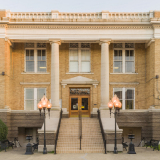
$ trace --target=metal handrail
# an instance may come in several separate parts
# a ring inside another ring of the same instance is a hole
[[[106,149],[106,142],[105,135],[102,123],[100,116],[100,113],[99,108],[97,112],[98,112],[98,117],[101,130],[103,140],[105,152],[105,154],[107,154]]]
[[[80,149],[81,151],[81,146],[82,132],[82,117],[81,106],[79,109],[79,133],[80,145]]]
[[[54,154],[56,154],[56,150],[58,137],[59,133],[60,123],[61,125],[62,112],[63,112],[62,109],[61,109],[59,121],[57,131],[55,142],[55,149]]]

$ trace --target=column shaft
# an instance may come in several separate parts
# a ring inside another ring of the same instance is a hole
[[[53,109],[55,107],[59,107],[59,41],[51,41],[51,101]]]
[[[101,108],[108,108],[109,96],[109,46],[110,42],[108,41],[102,41],[101,46]]]

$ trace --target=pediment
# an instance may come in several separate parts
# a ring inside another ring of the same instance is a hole
[[[71,79],[66,79],[61,81],[61,84],[98,84],[99,82],[99,81],[85,77],[81,76],[76,76],[78,77],[69,78]]]

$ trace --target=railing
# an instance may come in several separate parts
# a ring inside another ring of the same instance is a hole
[[[79,133],[80,145],[80,149],[81,151],[81,146],[82,132],[82,115],[81,106],[79,109]]]
[[[102,123],[100,115],[100,110],[96,111],[98,112],[98,117],[101,130],[103,140],[105,152],[105,155],[107,153],[106,150],[106,142],[105,135]]]
[[[82,20],[99,19],[107,19],[114,20],[112,19],[121,20],[127,20],[132,19],[130,20],[139,19],[145,19],[149,20],[149,19],[154,17],[154,15],[152,11],[148,12],[110,12],[108,11],[96,12],[84,13],[86,12],[81,13],[75,12],[77,13],[65,12],[54,11],[48,12],[13,12],[7,11],[7,17],[9,17],[11,19],[23,19],[21,20],[28,19],[32,20],[35,19],[59,19],[63,20],[76,19]]]
[[[55,144],[55,149],[54,154],[56,154],[56,150],[58,137],[60,127],[62,115],[62,111],[63,113],[62,109],[61,109],[59,121],[56,135]]]

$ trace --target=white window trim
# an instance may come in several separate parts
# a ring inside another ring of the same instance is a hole
[[[78,43],[78,48],[69,48],[69,74],[72,73],[70,74],[74,73],[72,74],[76,73],[74,74],[79,73],[85,74],[86,73],[86,74],[89,73],[91,73],[91,48],[81,48],[81,43]],[[81,50],[82,50],[85,49],[89,50],[90,58],[90,72],[85,72],[81,72]],[[78,51],[78,72],[71,72],[70,69],[70,50],[74,49],[72,50],[77,49]]]
[[[122,48],[113,48],[113,74],[135,74],[135,47],[134,48],[125,48],[125,43],[122,43]],[[133,50],[134,52],[134,72],[126,72],[125,69],[125,50]],[[114,50],[122,50],[122,72],[114,72]],[[134,47],[135,45],[135,44],[134,42]]]
[[[35,73],[38,74],[46,74],[47,72],[47,49],[45,48],[37,48],[36,44],[37,46],[37,43],[34,43],[34,48],[25,48],[25,50],[24,57],[25,55],[24,59],[24,63],[25,67],[24,65],[24,72],[27,74],[31,74],[29,73],[33,74]],[[37,50],[45,50],[46,56],[46,72],[37,72],[37,61],[38,63],[37,58]],[[34,72],[27,72],[26,69],[26,50],[34,50]]]
[[[114,97],[114,93],[115,89],[120,88],[118,89],[122,89],[122,110],[128,110],[126,109],[125,108],[125,89],[133,89],[134,91],[134,102],[133,109],[128,109],[131,110],[135,110],[135,88],[131,88],[125,87],[127,88],[122,87],[124,88],[116,87],[114,88],[113,89],[113,95]]]
[[[26,110],[26,102],[25,104],[26,98],[26,89],[34,89],[34,100],[33,98],[34,102],[34,110],[38,110],[37,105],[37,89],[41,89],[42,87],[38,88],[24,88],[24,110]],[[47,97],[46,92],[46,88],[45,87],[42,89],[45,89],[45,94]]]

